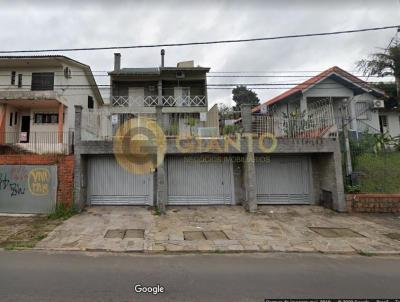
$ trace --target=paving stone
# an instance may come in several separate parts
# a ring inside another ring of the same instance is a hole
[[[185,231],[183,232],[184,238],[184,240],[189,240],[187,241],[196,240],[206,240],[206,239],[202,231]]]
[[[229,239],[225,234],[224,232],[220,231],[203,231],[204,235],[207,240],[224,240]]]
[[[364,236],[350,229],[346,228],[339,228],[319,227],[310,227],[310,229],[322,236],[329,238],[348,237],[362,237]]]
[[[128,238],[126,239],[133,238],[144,239],[144,229],[127,229],[125,233],[125,234],[124,238]]]
[[[260,206],[259,214],[251,214],[244,212],[242,207],[238,206],[227,207],[223,206],[197,207],[179,207],[175,213],[170,208],[165,216],[155,216],[145,207],[108,207],[96,206],[65,221],[50,233],[48,237],[38,243],[37,247],[60,250],[78,249],[119,251],[178,252],[205,252],[209,251],[220,252],[259,251],[265,252],[278,251],[296,251],[300,252],[317,251],[328,253],[346,253],[360,251],[383,254],[400,250],[400,241],[392,239],[384,235],[396,232],[395,223],[400,229],[400,222],[398,218],[392,220],[389,228],[387,224],[388,216],[368,216],[348,214],[335,213],[317,206]],[[121,232],[111,238],[103,238],[108,230],[132,230],[144,229],[144,239],[142,234],[136,238],[130,238],[130,231],[121,241]],[[341,230],[334,233],[335,237],[324,237],[308,228],[321,226],[336,228],[341,225]],[[213,231],[223,231],[227,238],[210,240]],[[351,237],[343,228],[349,229],[366,237]],[[5,227],[0,224],[2,233],[7,233]],[[184,239],[184,231],[189,236],[192,240]]]

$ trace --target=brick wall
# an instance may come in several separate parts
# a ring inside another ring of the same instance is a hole
[[[68,205],[73,204],[73,182],[74,160],[74,155],[48,155],[26,154],[10,155],[12,154],[2,154],[0,157],[0,165],[52,165],[56,164],[57,166],[58,185],[57,192],[57,203],[62,203]]]
[[[346,200],[347,208],[348,212],[359,212],[382,213],[400,213],[400,194],[346,194]]]

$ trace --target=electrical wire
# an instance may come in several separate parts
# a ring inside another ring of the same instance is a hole
[[[242,39],[220,40],[211,41],[195,42],[174,43],[156,44],[141,45],[119,46],[94,47],[72,48],[64,48],[42,49],[18,50],[0,50],[0,54],[13,53],[32,53],[55,52],[85,51],[105,50],[128,49],[145,48],[168,47],[190,46],[201,45],[221,44],[234,43],[252,42],[274,40],[297,38],[313,37],[318,36],[325,36],[345,34],[365,32],[383,30],[391,29],[400,27],[400,25],[393,25],[387,26],[358,29],[315,33],[299,34],[278,36],[268,37],[254,38]]]

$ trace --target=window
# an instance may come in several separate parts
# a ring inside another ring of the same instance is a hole
[[[356,119],[361,120],[369,120],[370,118],[370,112],[368,103],[366,102],[360,101],[362,102],[358,102],[355,104],[356,114]]]
[[[9,125],[11,128],[13,119],[13,114],[11,111],[9,119]]]
[[[37,124],[51,124],[58,123],[58,113],[35,113],[34,116],[34,122]]]
[[[21,88],[22,86],[22,74],[18,74],[18,88]]]
[[[54,73],[32,73],[32,77],[31,90],[34,91],[53,90],[54,88]]]
[[[92,96],[88,96],[88,109],[93,109],[94,107],[94,101]]]
[[[16,72],[14,71],[12,71],[11,74],[11,85],[15,85],[16,76]]]
[[[388,121],[387,116],[383,115],[380,115],[379,118],[380,132],[383,133],[387,132],[389,130],[388,125]]]
[[[14,121],[14,125],[18,124],[17,123],[18,116],[18,112],[15,112]]]

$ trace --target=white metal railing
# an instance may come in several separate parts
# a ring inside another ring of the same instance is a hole
[[[139,97],[127,96],[111,96],[111,102],[112,106],[129,107],[150,107],[155,106],[159,104],[163,106],[171,107],[180,106],[207,106],[206,96],[188,96],[184,97],[166,96],[160,96],[162,97],[154,96]]]
[[[289,117],[289,118],[260,115],[253,115],[253,133],[260,135],[268,133],[276,137],[299,138],[310,138],[333,137],[337,137],[337,129],[334,120],[321,117]]]
[[[6,132],[0,132],[0,145],[12,146],[15,152],[26,152],[40,154],[71,154],[73,151],[73,146],[74,134],[73,130],[60,132],[56,131],[40,131],[22,132],[18,131]]]

